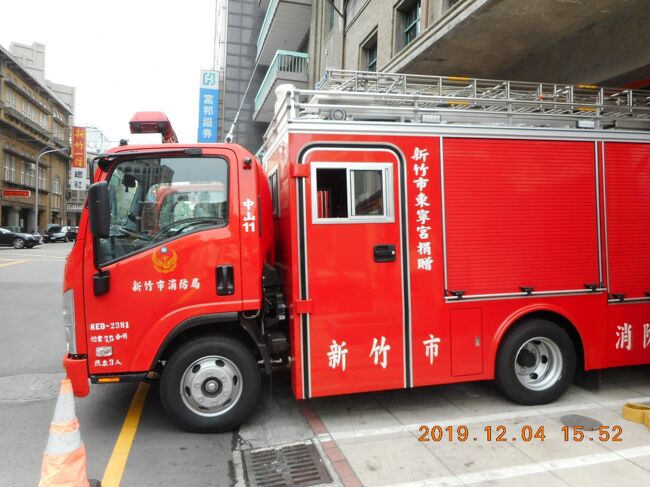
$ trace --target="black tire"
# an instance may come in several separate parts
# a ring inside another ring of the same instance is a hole
[[[16,249],[23,249],[25,246],[25,240],[21,238],[15,238],[12,243],[12,246]]]
[[[495,381],[498,389],[505,396],[522,405],[537,405],[550,403],[556,400],[566,391],[573,381],[576,367],[576,354],[574,345],[566,332],[554,322],[543,319],[533,319],[522,323],[510,331],[501,343],[497,356],[495,375]]]
[[[261,374],[256,360],[250,350],[239,341],[226,336],[211,336],[194,339],[180,347],[167,362],[163,371],[160,386],[160,395],[163,408],[170,419],[180,427],[188,431],[200,433],[211,433],[228,431],[240,425],[253,411],[258,404],[261,392]],[[203,404],[197,404],[201,400],[209,403],[213,402],[218,404],[207,404],[213,408],[205,408]],[[196,394],[191,393],[193,388],[197,388]],[[209,388],[216,388],[211,393]]]

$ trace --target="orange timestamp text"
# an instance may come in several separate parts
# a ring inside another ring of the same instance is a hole
[[[478,429],[472,429],[465,425],[450,426],[432,425],[420,425],[419,430],[420,435],[418,439],[421,442],[476,442],[480,440],[490,442],[532,442],[537,441],[542,442],[546,440],[546,431],[545,426],[532,426],[526,424],[515,428],[502,425],[488,425]],[[596,429],[591,429],[575,425],[573,426],[564,426],[559,430],[562,434],[561,439],[566,442],[621,442],[623,429],[620,425],[606,426],[601,426]]]

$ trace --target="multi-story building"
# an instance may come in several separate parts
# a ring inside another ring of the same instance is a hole
[[[68,125],[72,127],[75,107],[75,99],[76,91],[74,87],[53,82],[45,78],[46,45],[36,42],[30,45],[15,43],[10,44],[10,52],[18,61],[43,83],[62,101],[70,108],[71,113],[68,119]],[[86,190],[80,191],[71,190],[69,182],[70,178],[70,168],[68,168],[68,172],[65,183],[66,208],[65,209],[65,225],[77,226],[80,217],[82,206],[86,196]]]
[[[592,83],[608,85],[623,85],[650,80],[650,35],[645,21],[650,14],[650,3],[633,0],[599,0],[581,1],[519,0],[331,0],[341,14],[335,13],[330,2],[316,0],[312,12],[310,51],[312,61],[311,80],[319,79],[327,67],[357,70],[380,71],[569,83]]]
[[[217,29],[216,64],[220,74],[221,98],[220,103],[218,141],[224,141],[238,113],[237,123],[233,133],[234,141],[244,146],[253,148],[260,147],[266,124],[255,120],[253,116],[253,100],[266,68],[256,63],[257,53],[255,41],[264,18],[264,11],[259,8],[258,0],[218,0]]]
[[[37,227],[42,230],[50,223],[66,223],[66,202],[65,191],[68,176],[70,123],[72,109],[41,80],[5,49],[0,46],[0,170],[0,189],[24,189],[30,191],[30,197],[10,197],[0,196],[0,226],[20,227],[23,231],[32,231]],[[38,220],[34,220],[35,192],[37,185],[39,189],[38,206]]]
[[[258,146],[263,125],[271,120],[278,85],[289,82],[300,88],[315,87],[328,69],[396,72],[568,83],[588,83],[640,87],[650,85],[650,32],[645,22],[650,16],[650,3],[633,0],[594,0],[588,1],[520,0],[257,0],[258,10],[263,15],[260,25],[255,24],[259,18],[250,12],[251,0],[233,2],[223,1],[230,15],[221,41],[227,48],[226,75],[237,79],[237,83],[225,83],[222,95],[226,103],[224,131],[227,131],[248,81],[254,72],[245,108],[254,122],[240,124],[238,133],[249,132],[252,143],[246,145],[254,150]],[[255,47],[254,63],[250,61],[251,46],[245,46],[251,31],[257,28],[259,33]],[[234,139],[242,144],[245,139],[240,135]]]

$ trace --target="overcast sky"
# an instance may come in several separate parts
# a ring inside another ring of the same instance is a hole
[[[27,44],[38,42],[46,44],[45,78],[51,81],[76,87],[75,125],[96,126],[114,141],[127,137],[132,143],[159,142],[160,136],[130,135],[127,123],[136,111],[164,111],[170,119],[180,142],[196,143],[200,69],[212,69],[213,56],[215,0],[11,0],[2,2],[2,25],[0,29],[0,43],[7,51],[12,42]]]

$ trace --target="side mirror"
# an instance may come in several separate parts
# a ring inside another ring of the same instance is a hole
[[[88,204],[90,227],[91,234],[97,238],[108,238],[110,234],[110,203],[108,189],[108,183],[104,181],[90,185],[88,189]]]

